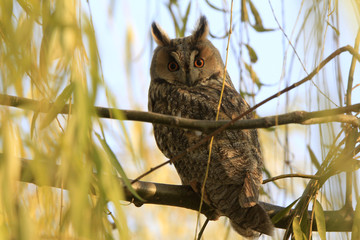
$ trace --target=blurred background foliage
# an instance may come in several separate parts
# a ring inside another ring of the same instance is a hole
[[[0,4],[0,93],[34,99],[45,102],[54,102],[54,107],[46,114],[4,106],[0,106],[0,239],[192,239],[195,233],[196,213],[188,210],[164,206],[143,206],[139,208],[121,200],[123,195],[118,177],[133,178],[165,160],[155,145],[150,123],[124,122],[123,116],[114,116],[119,120],[105,120],[97,117],[94,105],[147,111],[147,89],[150,81],[149,68],[154,44],[150,36],[150,23],[155,20],[166,29],[171,37],[188,36],[200,14],[207,15],[210,25],[210,38],[225,57],[230,17],[230,2],[203,0],[136,1],[2,0]],[[305,77],[330,53],[344,45],[354,45],[356,32],[360,25],[360,4],[359,0],[333,1],[270,1],[242,0],[234,2],[233,23],[228,71],[239,91],[251,105]],[[348,140],[349,132],[344,124],[331,123],[319,125],[290,125],[259,130],[265,159],[264,178],[287,173],[314,174],[325,162],[335,158]],[[349,78],[351,55],[346,53],[332,60],[312,81],[257,109],[257,116],[267,116],[298,110],[312,111],[345,106],[346,91]],[[333,210],[342,208],[346,201],[350,201],[350,207],[355,208],[359,198],[359,174],[347,168],[350,172],[352,196],[346,198],[346,174],[342,173],[330,178],[312,199],[317,209]],[[301,196],[310,180],[291,178],[264,185],[261,200],[285,207]],[[204,239],[241,239],[231,228],[227,220],[222,218],[216,222],[210,222],[204,234]],[[143,178],[148,181],[181,184],[172,166],[166,166]],[[314,239],[351,239],[351,233],[312,233]],[[356,68],[351,97],[352,103],[359,103],[360,71]],[[30,170],[36,177],[32,183],[20,182],[21,176]],[[57,115],[62,106],[71,103],[69,114]],[[33,164],[24,171],[21,158],[32,159]],[[353,148],[358,145],[358,134],[351,137]],[[274,239],[282,238],[285,230],[277,230]],[[304,227],[299,225],[299,232],[309,234]],[[298,234],[296,240],[304,237]]]

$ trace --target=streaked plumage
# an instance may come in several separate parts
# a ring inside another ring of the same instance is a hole
[[[158,46],[154,52],[151,68],[151,82],[149,90],[148,111],[194,119],[215,120],[220,95],[224,70],[224,64],[218,51],[207,38],[208,30],[207,22],[205,17],[201,17],[198,26],[191,36],[183,38],[170,39],[167,35],[157,24],[153,23],[152,28],[152,34]],[[235,230],[240,234],[247,237],[252,237],[260,233],[271,235],[273,227],[267,214],[258,203],[259,188],[262,182],[262,157],[257,134],[257,130],[226,130],[215,137],[213,144],[208,178],[205,185],[205,202],[217,210],[218,214],[228,216]],[[201,140],[208,133],[199,131],[177,128],[158,124],[154,124],[154,132],[157,145],[166,157],[173,158]],[[204,179],[209,151],[209,142],[190,152],[184,157],[173,163],[183,183],[191,185],[194,190],[199,193]],[[235,89],[228,74],[227,75],[219,118],[225,120],[233,119],[248,109],[248,105]],[[244,118],[252,118],[251,113]]]

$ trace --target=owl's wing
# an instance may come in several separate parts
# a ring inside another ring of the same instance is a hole
[[[230,130],[223,132],[229,142],[226,149],[228,155],[235,157],[225,159],[231,163],[224,163],[232,166],[234,173],[235,181],[243,184],[242,190],[239,197],[240,206],[245,208],[255,206],[258,201],[259,189],[262,182],[262,156],[256,130],[254,129],[247,130]],[[234,90],[231,98],[224,99],[224,103],[222,108],[223,114],[223,118],[233,119],[246,111],[249,107],[245,100]],[[246,119],[251,118],[251,114],[244,117]]]
[[[251,207],[255,206],[257,203],[258,202],[259,190],[258,191],[259,186],[254,181],[253,177],[249,174],[247,174],[244,179],[244,184],[242,190],[240,194],[239,199],[240,206],[244,208]]]

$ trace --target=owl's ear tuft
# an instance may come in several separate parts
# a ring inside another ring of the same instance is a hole
[[[195,42],[204,40],[206,39],[209,32],[209,29],[207,20],[205,16],[201,16],[198,22],[198,24],[196,28],[193,32],[192,36]]]
[[[160,46],[165,46],[170,44],[170,40],[167,34],[157,23],[153,22],[152,25],[151,32],[154,39],[156,43]]]

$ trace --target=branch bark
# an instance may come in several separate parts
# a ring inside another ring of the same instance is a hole
[[[304,125],[325,123],[332,122],[337,122],[348,123],[356,127],[360,127],[360,121],[357,117],[343,114],[351,112],[360,112],[360,104],[355,104],[345,107],[341,107],[327,110],[310,112],[304,111],[296,111],[284,114],[274,116],[270,116],[256,119],[242,120],[238,120],[228,127],[230,129],[240,129],[263,128],[267,128],[280,125],[291,124],[304,124]],[[231,121],[223,120],[215,121],[190,119],[154,113],[131,110],[125,110],[112,108],[98,107],[94,107],[99,117],[104,118],[115,119],[115,116],[124,116],[124,120],[138,121],[152,123],[156,123],[183,128],[207,131],[217,129],[229,123]],[[15,107],[36,112],[46,113],[52,108],[53,104],[47,102],[2,94],[0,94],[0,105]],[[59,114],[69,114],[69,105],[65,104]]]
[[[200,197],[194,192],[190,186],[182,185],[175,185],[156,183],[150,182],[138,181],[131,185],[134,189],[146,202],[143,202],[136,199],[126,187],[124,187],[124,200],[128,201],[139,207],[145,204],[151,204],[171,206],[184,208],[196,211],[198,211],[200,203]],[[330,211],[324,211],[327,231],[332,232],[350,232],[352,228],[354,216],[354,212],[347,209],[340,209],[342,210]],[[59,188],[61,187],[59,183],[55,178],[45,184],[42,184],[37,181],[31,169],[37,169],[34,165],[40,163],[33,160],[22,159],[21,181],[35,184],[39,186],[44,185]],[[273,217],[284,209],[284,207],[279,206],[263,202],[258,203],[263,206],[271,218]],[[288,225],[292,215],[292,209],[289,213],[285,214],[283,218],[275,224],[275,227],[285,229]],[[52,163],[51,167],[50,164],[45,162],[40,162],[53,172],[52,176],[57,176],[58,167]],[[203,202],[202,213],[206,215],[210,214],[214,210]],[[316,231],[316,224],[313,225],[313,230]],[[0,154],[0,159],[4,157]],[[308,216],[310,217],[311,213],[309,212]],[[64,187],[66,190],[66,184]]]
[[[173,185],[148,182],[138,181],[132,185],[139,195],[148,201],[144,203],[136,200],[134,196],[125,188],[125,192],[126,200],[133,203],[137,206],[141,206],[144,204],[153,204],[180,207],[193,210],[198,211],[200,203],[200,197],[194,192],[190,186],[182,185]],[[351,232],[354,214],[352,212],[344,210],[330,211],[324,211],[327,231],[332,232]],[[271,218],[284,209],[284,207],[279,206],[263,202],[259,202],[267,212]],[[292,211],[288,212],[280,221],[275,224],[275,227],[284,229],[287,227]],[[202,211],[203,214],[207,214],[213,210],[203,202]],[[315,223],[312,230],[317,231],[316,224]],[[309,210],[308,215],[310,219],[311,212]]]

